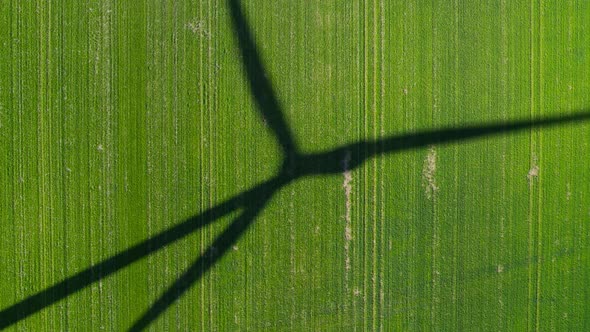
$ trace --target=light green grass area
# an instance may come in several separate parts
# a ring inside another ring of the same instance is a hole
[[[232,0],[152,1],[0,1],[0,326],[16,331],[126,331],[148,312],[150,331],[221,331],[254,330],[348,331],[353,330],[590,331],[590,120],[502,131],[472,139],[454,139],[443,144],[416,144],[415,148],[378,153],[385,143],[354,151],[338,172],[298,178],[278,188],[239,239],[223,248],[206,249],[258,198],[253,195],[228,205],[219,218],[209,210],[204,227],[193,227],[201,213],[274,177],[281,168],[282,157],[271,119],[264,119],[245,70],[246,55],[240,49],[229,4]],[[302,153],[318,153],[351,144],[443,128],[451,128],[561,116],[590,109],[590,1],[391,1],[387,0],[245,1],[239,2],[281,109]],[[216,263],[201,276],[172,289],[172,303],[158,307],[158,300],[200,256]],[[177,232],[165,232],[176,225],[188,225]],[[348,164],[355,161],[366,161],[356,168]]]

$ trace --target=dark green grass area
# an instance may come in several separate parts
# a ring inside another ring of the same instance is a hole
[[[18,330],[285,330],[360,330],[481,330],[588,330],[589,281],[589,145],[590,65],[588,27],[590,6],[583,1],[563,3],[430,3],[396,2],[246,3],[230,0],[169,3],[92,1],[82,4],[37,4],[14,2],[2,6],[0,69],[0,156],[2,164],[0,206],[4,219],[0,226],[0,327]]]

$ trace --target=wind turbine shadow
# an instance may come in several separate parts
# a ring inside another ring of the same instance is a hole
[[[123,251],[16,303],[0,311],[0,329],[10,326],[148,256],[189,235],[201,228],[237,210],[243,211],[183,273],[144,313],[131,327],[132,332],[142,330],[155,320],[224,256],[235,242],[241,237],[276,193],[291,182],[306,177],[342,172],[342,162],[347,157],[349,171],[357,168],[370,158],[386,154],[424,147],[435,144],[446,144],[539,127],[553,126],[590,120],[590,109],[563,116],[475,125],[461,128],[444,128],[388,137],[382,139],[352,143],[329,151],[307,154],[301,154],[285,119],[271,82],[263,66],[245,17],[237,0],[228,0],[232,24],[242,57],[244,72],[258,111],[267,122],[281,149],[283,156],[283,165],[274,177],[170,228]]]
[[[190,287],[194,283],[222,257],[252,223],[255,217],[271,198],[273,194],[291,182],[303,177],[343,172],[343,160],[348,159],[347,169],[352,170],[359,167],[367,160],[377,155],[381,155],[393,152],[425,147],[434,144],[441,144],[478,138],[479,137],[521,130],[528,128],[561,124],[575,121],[586,120],[590,119],[590,113],[584,112],[562,117],[546,118],[535,121],[519,121],[511,123],[498,123],[490,125],[469,127],[462,129],[445,129],[421,132],[421,133],[390,137],[382,140],[368,141],[356,143],[322,153],[303,155],[294,160],[294,166],[288,171],[281,173],[269,183],[261,197],[252,197],[251,207],[247,207],[244,213],[231,224],[209,247],[206,252],[193,263],[186,271],[141,317],[129,331],[139,331],[146,327],[187,291]],[[217,253],[211,255],[212,250]]]

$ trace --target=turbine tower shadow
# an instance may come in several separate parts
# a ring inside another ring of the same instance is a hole
[[[116,272],[158,251],[232,212],[242,210],[240,214],[183,273],[134,323],[129,331],[139,331],[145,329],[163,313],[224,256],[232,246],[250,226],[275,193],[292,182],[305,177],[343,172],[343,160],[347,159],[349,171],[359,167],[368,159],[385,154],[424,147],[434,144],[445,144],[523,130],[534,127],[543,127],[590,120],[590,110],[582,110],[565,116],[485,124],[458,128],[445,128],[389,137],[381,139],[353,143],[328,151],[302,155],[286,121],[280,104],[263,65],[247,21],[238,0],[227,0],[233,29],[242,58],[244,72],[258,112],[267,122],[282,151],[283,159],[281,169],[274,177],[217,205],[123,251],[16,303],[0,311],[0,329],[6,328]]]

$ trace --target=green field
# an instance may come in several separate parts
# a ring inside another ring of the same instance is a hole
[[[209,0],[175,1],[38,1],[0,0],[0,328],[17,331],[113,331],[130,330],[177,331],[297,330],[306,331],[397,330],[492,331],[590,331],[590,23],[590,1],[429,1],[367,0],[269,1]]]

